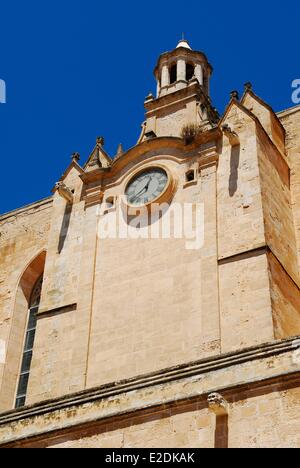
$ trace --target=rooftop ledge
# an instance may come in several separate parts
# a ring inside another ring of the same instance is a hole
[[[51,204],[53,200],[53,195],[49,197],[45,198],[27,205],[25,205],[21,207],[3,214],[0,214],[0,223],[5,220],[11,217],[16,216],[32,209],[36,209],[42,206],[49,204]]]
[[[284,117],[288,115],[290,115],[299,111],[300,111],[300,105],[296,105],[296,106],[291,107],[287,109],[277,112],[276,115],[280,118]]]

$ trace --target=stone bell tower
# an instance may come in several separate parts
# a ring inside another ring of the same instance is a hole
[[[154,73],[157,83],[157,91],[156,98],[150,93],[145,102],[146,116],[146,121],[143,126],[143,131],[139,142],[155,137],[168,136],[180,137],[183,133],[183,129],[188,127],[194,131],[201,132],[213,128],[218,120],[218,113],[212,106],[209,94],[210,90],[210,80],[213,69],[204,53],[198,51],[194,51],[186,40],[182,39],[173,51],[164,53],[159,58]]]

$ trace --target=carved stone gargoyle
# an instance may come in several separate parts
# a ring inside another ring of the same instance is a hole
[[[74,195],[70,188],[65,185],[65,183],[61,182],[57,182],[55,185],[55,191],[57,191],[61,197],[65,199],[69,204],[73,204],[74,199]]]
[[[236,146],[240,145],[240,140],[238,134],[231,129],[228,124],[224,124],[222,127],[222,130],[226,137],[228,138],[231,145],[232,146]]]
[[[208,396],[208,405],[211,410],[217,415],[215,416],[224,416],[228,415],[229,406],[227,401],[220,394],[216,393],[213,393]]]

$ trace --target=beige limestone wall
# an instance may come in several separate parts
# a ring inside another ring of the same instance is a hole
[[[294,217],[296,237],[297,238],[298,258],[298,263],[300,267],[300,129],[300,108],[299,106],[295,108],[279,114],[278,115],[286,131],[286,146],[289,165],[291,169],[290,180],[291,187],[292,205]]]
[[[159,137],[181,137],[183,127],[188,124],[198,125],[205,124],[210,130],[212,126],[209,122],[209,114],[211,111],[207,102],[207,99],[200,88],[196,79],[187,84],[180,82],[172,86],[173,93],[168,90],[169,93],[160,97],[158,100],[148,99],[145,101],[146,115],[146,121],[145,134],[152,131]]]
[[[57,192],[54,194],[53,205],[51,216],[51,227],[47,247],[47,257],[41,305],[41,312],[48,311],[77,303],[78,297],[79,278],[82,249],[82,234],[84,218],[84,203],[81,199],[83,185],[76,168],[72,168],[64,180],[67,187],[74,191],[74,202],[72,205],[67,203]]]
[[[176,447],[181,448],[214,448],[215,417],[207,408],[201,409],[197,409],[197,405],[192,405],[179,410],[175,409],[169,410],[162,414],[155,414],[144,417],[130,418],[126,422],[103,425],[98,434],[81,438],[76,440],[66,440],[52,446],[49,448],[172,448]]]
[[[242,104],[253,113],[254,116],[259,120],[263,127],[266,132],[275,145],[281,152],[283,157],[285,156],[285,131],[280,121],[272,109],[257,96],[251,92],[247,92],[242,101]]]
[[[95,257],[97,248],[97,225],[98,217],[97,212],[98,206],[88,207],[85,213],[81,231],[82,237],[81,260],[76,266],[79,272],[80,294],[78,294],[77,308],[71,307],[57,310],[52,313],[39,315],[35,344],[35,349],[32,364],[31,377],[28,392],[28,402],[33,404],[39,401],[83,390],[86,386],[86,378],[88,358],[92,305],[94,290]],[[40,380],[42,375],[42,383]]]
[[[157,136],[169,136],[180,137],[182,130],[183,126],[187,123],[196,124],[200,124],[201,122],[200,116],[198,112],[198,107],[193,97],[189,101],[181,103],[175,103],[171,108],[169,107],[165,110],[162,108],[157,114],[155,119],[154,130]],[[149,123],[147,126],[147,131],[149,127],[150,129]]]
[[[219,287],[218,282],[218,265],[217,260],[218,256],[217,245],[217,200],[215,195],[217,190],[217,167],[215,163],[206,167],[200,169],[201,181],[202,198],[204,205],[204,221],[205,219],[204,243],[201,262],[201,308],[204,351],[213,354],[219,354],[221,350],[220,317],[220,304],[218,291]]]
[[[265,136],[263,131],[258,126],[258,147],[260,178],[263,205],[265,232],[267,244],[296,283],[300,284],[297,257],[297,248],[295,230],[291,199],[290,182],[290,171],[288,165],[277,150],[271,144]]]
[[[227,351],[273,339],[275,334],[272,328],[272,307],[283,308],[274,299],[274,289],[271,304],[271,293],[268,281],[268,264],[266,255],[255,254],[226,261],[226,257],[231,257],[243,252],[251,251],[265,245],[269,246],[295,282],[299,282],[296,241],[290,187],[290,171],[287,163],[283,156],[270,141],[263,130],[241,109],[236,105],[231,107],[225,121],[238,135],[241,145],[231,146],[224,136],[218,172],[218,235],[221,321],[222,325],[222,350]],[[275,118],[265,107],[252,98],[247,105],[261,117],[264,123],[268,119],[269,127]],[[285,296],[286,309],[292,308],[300,292],[295,288],[296,298],[289,305]],[[295,335],[298,329],[295,325]],[[276,128],[280,129],[278,122]]]
[[[35,262],[35,260],[42,251],[46,249],[52,205],[53,200],[49,199],[18,210],[0,218],[0,261],[1,265],[0,272],[0,340],[5,343],[6,355],[6,364],[0,362],[0,411],[13,408],[25,332],[30,295],[36,281],[43,270],[43,260]]]
[[[300,448],[300,388],[286,390],[268,393],[235,403],[230,406],[229,429],[229,448]]]
[[[219,335],[218,296],[210,294],[213,289],[217,289],[216,238],[216,218],[215,195],[216,189],[215,170],[203,180],[204,190],[199,179],[198,184],[187,188],[183,188],[184,175],[189,166],[158,157],[152,163],[164,162],[178,179],[178,189],[173,202],[196,202],[209,201],[205,209],[205,247],[201,250],[186,250],[186,239],[108,239],[98,242],[90,343],[87,387],[91,387],[113,381],[131,377],[204,357],[220,351]],[[125,186],[121,186],[117,189],[122,193]],[[209,304],[211,300],[212,308],[209,317]]]
[[[266,254],[264,250],[235,257],[232,261],[220,263],[219,270],[220,298],[221,334],[222,352],[227,352],[270,341],[274,339],[269,279],[268,274],[268,263]]]
[[[230,444],[236,443],[235,438],[239,437],[239,446],[245,446],[249,443],[247,435],[256,431],[259,426],[270,430],[269,415],[277,409],[273,404],[268,405],[274,394],[280,395],[281,400],[279,413],[281,429],[285,429],[286,421],[292,429],[294,416],[298,417],[298,403],[293,407],[293,395],[300,400],[295,389],[299,389],[299,354],[294,341],[292,339],[259,346],[229,355],[216,357],[203,361],[124,382],[114,383],[110,385],[55,400],[44,402],[17,412],[0,415],[0,447],[44,447],[60,445],[84,446],[104,443],[112,447],[119,447],[118,443],[130,440],[133,447],[152,446],[161,446],[154,433],[156,429],[166,445],[169,438],[175,437],[172,422],[162,420],[179,418],[177,433],[179,444],[187,444],[186,436],[182,439],[179,433],[182,426],[194,438],[189,440],[192,446],[198,441],[200,446],[203,441],[195,431],[195,422],[210,442],[215,439],[215,446],[223,445],[233,433],[233,439]],[[229,404],[229,413],[228,422],[216,420],[213,410],[208,411],[208,395],[217,391]],[[126,439],[128,432],[136,432],[135,437]],[[273,441],[266,438],[266,445]],[[251,416],[257,416],[256,420],[251,420]],[[248,424],[255,426],[248,429]],[[258,408],[253,410],[253,404]],[[272,418],[272,424],[277,421]]]
[[[55,192],[53,208],[51,215],[51,227],[47,248],[47,257],[42,297],[38,320],[27,399],[28,404],[85,389],[85,384],[90,311],[91,303],[89,298],[93,285],[89,269],[93,271],[95,248],[97,215],[95,210],[92,210],[92,220],[90,216],[91,210],[86,211],[82,199],[82,184],[77,167],[71,167],[67,173],[64,182],[74,193],[74,205],[68,205],[64,199]]]
[[[81,213],[82,203],[76,203],[74,209],[78,220],[71,221],[62,252],[58,254],[55,247],[63,210],[63,200],[55,199],[52,228],[48,249],[45,286],[41,307],[42,313],[39,318],[27,402],[32,403],[114,381],[213,355],[220,352],[220,332],[218,294],[214,294],[217,288],[216,180],[216,164],[202,168],[196,183],[185,186],[185,172],[192,166],[197,169],[200,159],[194,158],[185,163],[183,158],[161,157],[155,154],[152,165],[160,163],[167,165],[177,179],[178,187],[174,202],[205,203],[205,244],[203,250],[186,250],[186,239],[145,240],[101,239],[96,236],[99,217],[97,206],[89,207]],[[76,295],[68,301],[77,303],[76,311],[62,308],[66,304],[63,288],[61,306],[51,312],[51,308],[58,306],[56,296],[52,296],[50,285],[57,281],[67,285],[74,277],[75,281],[71,290]],[[129,170],[134,170],[142,160],[150,161],[148,156],[124,169],[105,192],[105,197],[123,194]],[[61,258],[69,261],[67,271]],[[81,286],[77,295],[77,284]]]
[[[159,416],[154,414],[144,418],[128,419],[121,423],[117,423],[104,425],[92,434],[73,439],[66,437],[50,446],[50,448],[188,448],[210,448],[219,447],[220,439],[223,434],[223,443],[229,448],[300,448],[300,388],[293,388],[280,391],[272,391],[230,403],[228,420],[222,428],[220,420],[216,421],[216,417],[213,412],[206,408],[196,410],[192,408],[183,408],[181,412],[171,410]]]
[[[256,133],[256,124],[246,112],[235,105],[230,109],[225,122],[238,135],[240,144],[236,146],[231,146],[228,139],[224,135],[219,162],[218,175],[218,236],[219,282],[221,333],[222,353],[269,341],[274,338],[273,330],[267,260],[265,252],[258,249],[265,245],[265,229]]]
[[[258,248],[265,244],[264,224],[258,163],[256,133],[256,126],[252,119],[238,107],[234,106],[229,113],[224,124],[228,124],[231,129],[239,135],[240,145],[231,146],[228,139],[224,136],[220,153],[218,172],[218,189],[217,193],[218,213],[218,250],[219,260]]]
[[[40,316],[38,320],[35,342],[26,403],[32,404],[38,401],[42,401],[54,396],[63,395],[74,392],[77,388],[73,381],[82,377],[76,374],[76,368],[73,364],[72,358],[76,348],[76,331],[75,327],[76,323],[76,311],[71,310],[47,316]]]
[[[75,202],[72,210],[66,207],[66,202],[56,194],[51,213],[51,228],[47,242],[41,237],[48,251],[41,309],[42,314],[39,318],[28,398],[31,403],[187,362],[269,341],[274,339],[267,255],[259,250],[265,243],[265,228],[274,249],[289,245],[291,255],[286,257],[286,263],[295,273],[295,263],[292,259],[293,243],[292,220],[286,181],[286,166],[282,174],[278,157],[271,152],[264,135],[256,136],[257,125],[245,112],[236,107],[231,109],[226,121],[240,137],[240,146],[232,147],[224,136],[218,169],[216,163],[202,164],[203,154],[195,152],[188,160],[179,150],[168,153],[166,148],[139,156],[110,179],[110,175],[105,175],[107,187],[106,196],[118,196],[123,194],[128,175],[146,161],[154,165],[160,163],[167,165],[178,180],[178,188],[173,202],[192,202],[203,203],[205,208],[205,243],[202,250],[186,250],[185,239],[143,240],[97,239],[97,206],[85,207],[82,198],[82,183],[78,169],[72,167],[64,181],[75,193]],[[200,174],[196,183],[185,186],[185,172],[193,166]],[[278,230],[276,218],[283,221],[283,228]],[[282,336],[290,336],[286,330]]]
[[[270,275],[271,292],[272,306],[275,336],[276,339],[284,339],[288,337],[299,336],[300,334],[300,292],[298,287],[286,272],[273,254],[269,251],[268,256]]]

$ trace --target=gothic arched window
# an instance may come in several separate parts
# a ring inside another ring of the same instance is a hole
[[[35,335],[36,330],[37,318],[37,314],[39,307],[40,302],[43,279],[41,276],[36,283],[33,289],[30,300],[29,307],[26,333],[21,367],[18,387],[17,391],[15,407],[19,408],[25,405],[32,358]]]

